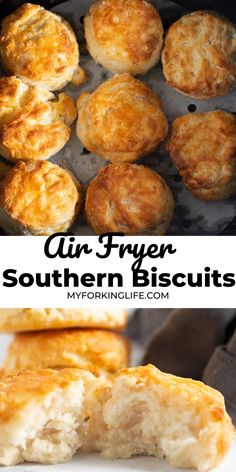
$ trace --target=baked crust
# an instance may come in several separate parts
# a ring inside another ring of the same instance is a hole
[[[127,74],[124,74],[115,76],[99,86],[92,94],[85,92],[80,96],[77,102],[78,111],[77,134],[79,138],[87,149],[102,158],[114,162],[131,162],[141,158],[141,157],[152,153],[165,138],[168,131],[168,124],[165,116],[162,110],[160,100],[151,89],[140,81]]]
[[[25,84],[18,77],[0,77],[0,153],[9,160],[13,161],[34,159],[32,160],[41,160],[49,158],[60,150],[70,138],[71,131],[69,127],[75,119],[77,114],[73,99],[63,93],[59,95],[57,100],[53,93],[41,88]]]
[[[16,374],[10,374],[1,378],[0,381],[0,423],[2,428],[6,423],[10,423],[17,420],[20,416],[22,411],[28,404],[32,404],[32,402],[39,403],[46,397],[57,389],[66,390],[70,384],[79,380],[86,381],[94,378],[91,373],[81,369],[64,369],[59,371],[47,369],[43,370],[26,370]]]
[[[25,3],[4,19],[2,23],[0,38],[0,54],[4,65],[9,72],[19,77],[32,85],[40,85],[50,90],[58,90],[70,82],[77,67],[79,59],[79,51],[77,41],[74,33],[70,25],[63,19],[59,16],[46,10],[41,6],[28,3]]]
[[[106,232],[122,232],[129,235],[136,234],[152,234],[163,235],[167,230],[172,220],[174,208],[174,200],[171,191],[161,176],[150,169],[141,165],[129,164],[114,164],[102,168],[98,175],[90,182],[87,192],[85,209],[88,222],[96,234],[100,234]]]
[[[66,231],[73,222],[81,208],[83,203],[82,189],[78,181],[67,171],[58,166],[47,161],[29,161],[17,163],[11,170],[7,172],[0,184],[0,207],[5,216],[12,220],[12,225],[18,226],[18,232],[41,235],[49,235],[58,231]],[[1,224],[4,223],[3,215],[0,215],[2,219]]]
[[[8,308],[6,309],[0,308],[0,332],[19,332],[41,330],[65,328],[75,327],[84,328],[125,329],[127,322],[127,312],[123,309],[84,309],[44,308]]]
[[[125,458],[139,454],[152,455],[166,459],[175,467],[195,468],[201,471],[206,471],[217,466],[222,461],[232,442],[235,432],[225,408],[223,396],[218,392],[200,382],[181,378],[161,372],[152,365],[122,370],[117,376],[106,380],[98,379],[88,371],[76,369],[50,370],[28,370],[0,378],[1,464],[12,465],[26,460],[30,462],[53,463],[69,460],[79,448],[85,449],[88,441],[91,451],[101,451],[105,458]],[[68,441],[68,436],[63,436],[64,428],[68,433],[73,446],[68,455],[63,454],[64,441]],[[50,455],[50,448],[55,445],[55,453]],[[46,441],[46,451],[39,446]],[[42,422],[36,420],[42,416]]]
[[[235,25],[215,12],[205,11],[196,11],[182,17],[171,25],[167,34],[162,55],[163,71],[168,84],[183,93],[201,99],[215,97],[227,94],[236,85],[236,64],[235,60],[236,50],[236,29]]]
[[[172,159],[184,181],[187,188],[198,198],[205,200],[214,200],[230,198],[236,191],[236,115],[219,110],[203,113],[194,113],[182,116],[174,120],[168,144],[168,148]]]
[[[163,42],[163,26],[158,11],[152,4],[145,0],[99,0],[93,3],[84,19],[85,35],[88,49],[91,55],[97,63],[101,64],[107,69],[114,73],[120,73],[127,72],[131,74],[144,74],[158,63]]]
[[[27,369],[52,369],[79,368],[88,370],[96,375],[100,375],[104,376],[111,375],[128,366],[129,347],[128,342],[124,336],[108,330],[88,329],[62,329],[60,330],[54,330],[17,334],[14,338],[10,345],[4,362],[3,369],[5,373],[19,371]]]
[[[163,372],[151,365],[143,366],[126,369],[117,374],[116,382],[122,382],[126,388],[136,388],[137,396],[140,391],[147,393],[148,390],[152,392],[152,399],[157,395],[158,401],[162,403],[163,409],[167,409],[172,405],[172,413],[170,421],[175,422],[174,416],[181,404],[185,406],[183,413],[188,423],[188,414],[191,410],[195,413],[191,427],[191,431],[195,437],[195,441],[190,441],[188,445],[183,444],[182,453],[173,458],[167,456],[167,460],[175,467],[192,468],[192,467],[206,471],[219,465],[228,451],[235,435],[235,431],[230,418],[226,411],[225,406],[224,398],[221,393],[199,381],[179,377]],[[189,452],[186,457],[184,453],[185,448],[189,449],[192,453],[192,458]],[[173,440],[169,453],[175,449],[175,440]],[[188,436],[186,436],[184,441],[188,441]],[[134,398],[134,408],[135,406],[135,396]],[[193,443],[196,442],[197,446]],[[181,425],[179,427],[181,431]]]
[[[200,381],[197,381],[190,378],[185,378],[173,375],[172,374],[163,372],[153,365],[149,364],[147,365],[128,368],[123,369],[121,372],[117,373],[117,378],[122,378],[126,377],[129,382],[130,378],[134,379],[136,385],[138,385],[140,380],[140,387],[154,385],[166,387],[171,395],[173,389],[178,394],[189,396],[193,402],[204,398],[204,400],[208,403],[216,402],[215,407],[212,412],[213,418],[217,420],[224,417],[225,412],[224,400],[223,395],[218,391]],[[230,419],[227,414],[227,422],[231,423]]]

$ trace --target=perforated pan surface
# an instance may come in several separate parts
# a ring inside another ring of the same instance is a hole
[[[226,201],[208,202],[201,201],[192,196],[185,188],[165,149],[165,143],[163,143],[154,154],[144,158],[138,162],[151,168],[163,176],[173,191],[176,202],[176,208],[174,218],[168,234],[175,235],[219,235],[232,222],[236,214],[236,197]],[[160,63],[147,74],[138,78],[150,86],[161,99],[169,124],[178,116],[196,111],[201,112],[217,109],[227,110],[231,112],[236,112],[236,89],[227,96],[208,100],[197,100],[184,96],[168,86],[165,81],[162,71],[162,67]],[[83,90],[92,91],[100,84],[113,75],[95,63],[86,50],[83,32],[83,18],[92,2],[91,0],[71,0],[57,6],[52,10],[62,15],[72,24],[78,37],[80,46],[80,62],[88,73],[89,79],[83,86],[76,88],[69,85],[63,90],[76,99]],[[99,169],[107,163],[84,149],[76,135],[74,124],[71,139],[67,144],[51,161],[71,170],[86,188],[91,179],[98,173]],[[152,1],[158,8],[166,26],[186,12],[181,7],[172,2],[161,0]],[[80,215],[72,229],[76,235],[89,235],[94,233],[87,226],[84,216]]]

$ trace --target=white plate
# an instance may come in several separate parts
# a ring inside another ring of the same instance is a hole
[[[3,472],[51,472],[49,471],[56,472],[109,472],[152,472],[156,471],[159,472],[187,472],[187,469],[178,469],[171,466],[166,462],[152,457],[136,457],[126,460],[106,460],[97,454],[77,454],[71,462],[52,466],[47,466],[27,464],[11,467],[7,467],[3,469]],[[236,444],[235,442],[228,455],[221,465],[221,466],[214,470],[214,472],[236,472]]]

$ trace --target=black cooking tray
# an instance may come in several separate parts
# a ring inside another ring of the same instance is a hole
[[[178,19],[178,17],[188,11],[193,11],[201,9],[212,10],[217,11],[236,23],[236,0],[205,0],[201,1],[195,0],[173,0],[173,9],[167,8],[168,9],[162,8],[160,12],[165,28],[169,27],[169,25]],[[15,10],[19,6],[26,2],[21,0],[0,0],[0,19]],[[41,5],[48,9],[55,7],[55,6],[65,2],[65,0],[48,0],[40,1],[28,0],[32,3],[40,4]],[[224,235],[236,235],[236,215],[234,220],[227,226],[221,234]],[[174,4],[178,5],[175,11]],[[181,4],[182,9],[178,8]]]
[[[231,20],[236,22],[236,0],[205,0],[201,1],[195,0],[176,0],[175,3],[181,5],[189,11],[193,11],[198,9],[202,9],[215,10],[231,19]],[[25,2],[21,0],[0,0],[0,17],[4,17],[8,13],[12,11],[17,7]],[[31,0],[30,3],[40,4],[45,7],[49,9],[61,3],[64,3],[65,0],[51,0],[37,1]]]

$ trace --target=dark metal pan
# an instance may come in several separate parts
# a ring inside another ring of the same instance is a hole
[[[187,11],[192,11],[200,9],[206,9],[215,10],[231,19],[231,20],[236,22],[236,0],[177,0],[174,2],[186,8]],[[25,2],[21,0],[0,0],[0,16],[1,18],[8,13],[12,11],[17,7]],[[64,2],[66,0],[31,0],[31,3],[37,3],[49,9],[59,4]]]

